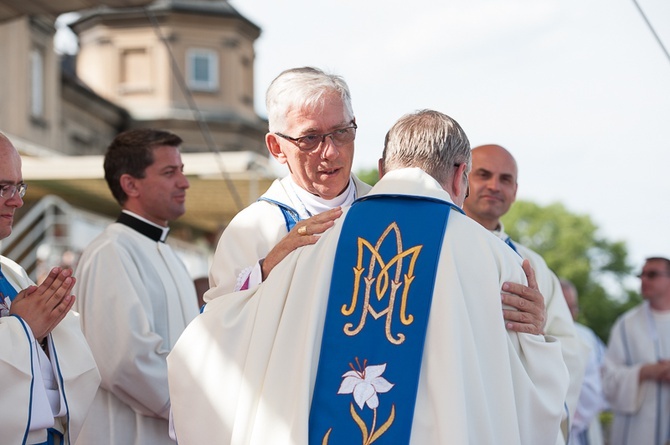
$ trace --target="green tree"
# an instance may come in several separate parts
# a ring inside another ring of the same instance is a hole
[[[541,254],[548,265],[559,277],[568,279],[574,283],[578,291],[581,311],[579,321],[591,327],[603,340],[607,341],[612,324],[619,315],[641,301],[640,296],[635,292],[626,288],[624,281],[630,276],[632,270],[627,261],[627,249],[624,242],[618,241],[612,242],[600,236],[598,229],[589,216],[572,213],[559,203],[543,206],[527,201],[517,201],[502,219],[507,233],[515,240]]]
[[[379,180],[378,169],[374,168],[370,169],[359,170],[356,174],[357,177],[364,182],[370,185],[375,185],[378,180]]]

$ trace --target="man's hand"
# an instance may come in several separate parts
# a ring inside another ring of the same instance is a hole
[[[503,287],[503,291],[501,294],[503,304],[508,305],[518,310],[503,309],[503,314],[506,324],[507,329],[521,333],[542,334],[546,320],[546,314],[544,298],[540,292],[537,283],[534,272],[528,260],[524,260],[522,266],[527,277],[529,286],[525,286],[517,283],[504,282]]]
[[[54,267],[40,286],[30,286],[17,294],[11,305],[10,314],[19,316],[29,325],[35,338],[41,342],[66,315],[74,303],[75,299],[71,292],[76,280],[72,276],[72,270]]]
[[[651,363],[644,365],[640,368],[639,375],[639,381],[649,380],[667,383],[670,382],[670,361],[666,360],[661,360],[657,363]]]
[[[293,228],[268,254],[263,261],[261,268],[262,272],[262,279],[265,280],[273,268],[287,256],[291,252],[300,247],[316,243],[320,237],[318,236],[334,225],[334,221],[342,215],[342,210],[340,206],[336,208],[323,212],[308,219],[298,222]]]

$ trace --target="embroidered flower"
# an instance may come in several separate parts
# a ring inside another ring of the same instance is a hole
[[[367,360],[363,362],[363,368],[356,359],[358,367],[363,370],[357,370],[351,365],[352,370],[347,372],[342,376],[343,380],[337,394],[352,394],[357,405],[362,409],[365,403],[371,409],[376,409],[379,405],[378,393],[387,393],[394,385],[381,376],[386,368],[386,364],[366,366]]]

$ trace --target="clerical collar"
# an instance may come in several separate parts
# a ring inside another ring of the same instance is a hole
[[[496,229],[491,230],[491,232],[492,232],[498,236],[499,236],[504,233],[504,227],[501,221],[500,223],[500,220],[495,228]]]
[[[169,227],[162,227],[128,210],[123,210],[119,216],[117,222],[125,225],[155,241],[165,242],[166,239],[169,232]]]
[[[315,215],[339,206],[350,206],[356,198],[356,188],[351,177],[346,190],[335,198],[328,200],[319,197],[310,193],[301,187],[294,181],[292,177],[289,177],[295,193],[309,216]]]

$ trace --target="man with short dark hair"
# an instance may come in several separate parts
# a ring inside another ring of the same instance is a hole
[[[615,323],[611,331],[603,368],[603,388],[614,416],[610,436],[612,445],[667,444],[670,439],[670,375],[670,260],[663,257],[649,257],[646,261],[639,276],[641,281],[641,294],[645,301],[620,316]]]
[[[104,162],[105,178],[113,195],[123,209],[116,222],[112,224],[86,248],[79,262],[77,274],[80,278],[75,288],[80,296],[76,306],[82,316],[82,327],[102,374],[101,386],[79,440],[78,445],[148,445],[175,444],[169,436],[168,422],[170,403],[167,381],[166,357],[185,327],[197,314],[197,299],[192,279],[180,259],[165,242],[169,231],[168,223],[184,214],[186,193],[189,183],[184,174],[180,152],[181,138],[169,132],[149,129],[136,129],[119,134],[107,149]]]
[[[2,386],[0,393],[0,441],[4,444],[53,444],[70,445],[76,440],[100,381],[95,362],[79,326],[78,315],[70,310],[76,297],[70,293],[75,281],[71,270],[53,268],[40,286],[35,286],[22,267],[4,256],[0,256],[0,379]],[[22,179],[20,155],[7,137],[0,132],[0,240],[11,235],[15,211],[23,205],[23,197],[27,188]]]

